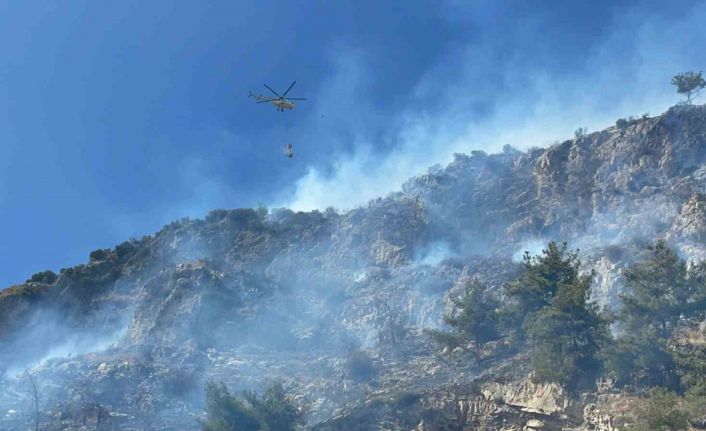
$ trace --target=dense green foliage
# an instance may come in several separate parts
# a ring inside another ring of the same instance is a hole
[[[248,406],[230,393],[223,383],[218,384],[210,381],[206,386],[206,397],[205,408],[207,415],[207,420],[203,425],[203,431],[257,431],[261,429],[261,424],[254,411]]]
[[[269,388],[260,399],[254,392],[245,392],[242,400],[231,394],[223,383],[208,382],[205,389],[206,397],[205,407],[207,419],[202,425],[203,431],[292,431],[299,425],[304,423],[302,414],[287,398],[282,386],[277,384]]]
[[[682,348],[676,349],[673,354],[677,372],[681,380],[681,384],[688,394],[695,396],[706,397],[706,346],[702,345],[696,346],[689,346]]]
[[[688,420],[688,413],[679,407],[679,399],[676,394],[660,388],[651,389],[649,396],[638,407],[635,412],[636,421],[627,429],[631,431],[672,431],[687,430],[689,425]]]
[[[552,300],[562,285],[570,285],[580,282],[579,278],[578,269],[580,262],[576,253],[568,252],[565,244],[560,246],[552,241],[540,255],[531,256],[527,251],[523,258],[524,271],[517,279],[505,286],[505,293],[509,300],[503,310],[504,322],[506,327],[514,342],[519,345],[526,341],[526,329],[539,311],[551,305]]]
[[[445,316],[445,322],[454,329],[456,333],[465,339],[472,340],[476,346],[481,346],[488,342],[499,338],[499,311],[500,303],[486,286],[476,280],[470,280],[463,287],[463,292],[460,298],[452,300],[458,311],[455,315]]]
[[[541,254],[533,257],[526,254],[524,258],[525,273],[506,287],[506,292],[511,301],[507,307],[515,342],[527,344],[531,351],[531,363],[536,380],[556,382],[570,389],[592,385],[601,368],[598,352],[603,341],[608,338],[607,321],[599,315],[597,307],[590,300],[591,274],[581,275],[577,252],[568,252],[565,244],[560,246],[552,241]]]
[[[109,249],[99,249],[93,251],[89,254],[89,258],[90,262],[94,262],[101,261],[105,260],[109,258],[111,254],[111,250]]]
[[[566,246],[551,242],[541,255],[531,256],[527,252],[524,257],[524,271],[517,279],[505,286],[506,303],[501,307],[501,303],[487,288],[477,281],[467,283],[460,298],[454,301],[456,313],[445,317],[445,322],[452,328],[452,332],[433,331],[432,335],[438,342],[452,347],[473,341],[477,347],[506,335],[516,348],[525,346],[531,350],[531,363],[536,380],[557,382],[571,389],[591,385],[602,368],[599,353],[601,343],[608,338],[607,321],[601,317],[595,305],[590,302],[591,274],[581,275],[579,271],[580,263],[577,253],[568,251]]]
[[[647,247],[650,252],[650,259],[643,263],[635,264],[627,269],[624,273],[626,293],[622,297],[622,306],[620,320],[628,333],[645,333],[662,338],[669,338],[677,326],[682,313],[689,312],[695,295],[699,290],[698,283],[693,283],[688,274],[686,262],[679,258],[662,240],[655,245]]]
[[[523,260],[524,270],[516,279],[504,286],[502,303],[483,285],[475,281],[467,284],[462,295],[455,302],[455,312],[444,319],[453,331],[432,333],[436,340],[451,347],[475,342],[478,347],[491,340],[504,337],[518,350],[528,350],[534,378],[539,381],[559,383],[569,390],[589,388],[604,371],[619,385],[640,392],[649,389],[649,395],[643,399],[633,413],[633,430],[686,430],[689,424],[706,423],[706,346],[694,340],[701,336],[695,327],[706,319],[706,263],[688,264],[662,241],[647,248],[646,257],[624,270],[625,287],[620,308],[614,320],[617,336],[613,339],[608,328],[609,319],[602,314],[591,300],[590,293],[593,274],[580,272],[578,252],[568,251],[566,246],[551,242],[537,257],[526,253]]]
[[[528,337],[533,352],[531,362],[535,372],[535,377],[540,380],[557,382],[568,388],[589,387],[593,384],[602,367],[598,354],[601,343],[608,337],[607,323],[598,313],[594,304],[588,302],[590,282],[582,281],[577,284],[562,286],[551,305],[536,313],[534,320],[527,324]]]
[[[477,280],[471,279],[464,284],[462,292],[457,299],[451,299],[455,307],[455,313],[444,316],[444,322],[450,327],[451,331],[430,330],[428,332],[437,343],[452,348],[466,344],[471,340],[478,349],[488,342],[501,338],[500,325],[500,301],[488,288]]]
[[[662,241],[648,248],[649,258],[644,262],[634,264],[625,271],[625,292],[622,296],[622,305],[618,317],[621,334],[613,345],[606,349],[607,365],[620,382],[644,386],[660,386],[678,390],[682,389],[677,362],[681,363],[681,374],[689,373],[688,369],[699,369],[698,359],[683,354],[679,355],[670,346],[681,321],[703,318],[703,306],[704,286],[701,265],[689,270],[686,263]]]
[[[45,271],[36,273],[31,276],[32,277],[26,281],[28,282],[40,283],[49,284],[53,284],[58,278],[57,274],[50,270]]]
[[[644,338],[640,338],[632,335],[626,335],[620,337],[611,344],[607,345],[604,351],[605,361],[605,366],[610,375],[615,378],[618,385],[630,385],[634,387],[664,386],[673,389],[678,389],[678,377],[674,360],[665,340]]]
[[[652,388],[649,396],[634,413],[636,420],[632,430],[680,430],[688,428],[689,421],[696,422],[703,421],[706,410],[706,347],[689,341],[689,329],[704,319],[706,290],[704,263],[690,266],[661,240],[648,248],[648,259],[630,266],[624,273],[625,293],[621,296],[622,304],[617,319],[619,334],[616,340],[605,347],[605,360],[606,368],[619,384],[628,384],[635,388]],[[687,394],[683,398],[669,390]]]
[[[254,392],[247,392],[243,395],[263,423],[262,429],[270,431],[287,431],[294,430],[296,426],[303,423],[302,413],[287,399],[285,392],[281,384],[276,384],[268,388],[262,398],[258,398]]]

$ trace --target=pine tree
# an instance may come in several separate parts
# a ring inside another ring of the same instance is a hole
[[[650,258],[647,262],[635,264],[624,272],[626,293],[621,296],[622,306],[619,318],[628,333],[637,333],[654,334],[663,339],[667,339],[671,336],[679,321],[681,314],[690,309],[690,303],[698,288],[689,278],[686,263],[663,241],[659,241],[653,246],[648,247]]]
[[[691,345],[684,348],[676,350],[673,355],[677,371],[681,379],[682,387],[690,394],[695,396],[706,397],[706,346],[702,345]]]
[[[706,82],[703,77],[701,72],[686,72],[675,75],[670,82],[677,87],[677,92],[680,94],[685,94],[687,97],[686,103],[691,104],[695,96],[706,86]]]
[[[569,389],[590,386],[601,369],[601,362],[598,355],[600,345],[608,336],[607,322],[599,313],[596,305],[590,302],[591,274],[580,275],[580,262],[577,252],[568,252],[565,244],[559,246],[552,241],[540,256],[531,257],[527,253],[524,260],[525,272],[517,280],[506,287],[506,292],[512,300],[508,314],[516,321],[512,328],[516,335],[513,339],[526,342],[531,351],[531,363],[536,380],[556,382]]]
[[[499,314],[500,302],[487,287],[475,279],[471,279],[464,284],[462,294],[456,299],[451,300],[455,306],[455,312],[444,317],[444,322],[451,327],[452,332],[438,331],[430,331],[433,338],[442,345],[453,347],[472,341],[476,347],[481,347],[488,342],[500,338],[499,323]]]
[[[454,328],[466,338],[472,340],[476,346],[481,346],[489,341],[495,340],[499,338],[498,324],[498,311],[500,304],[498,300],[493,296],[486,286],[476,280],[471,280],[465,284],[463,294],[460,298],[453,301],[458,311],[456,315],[444,317],[445,322]]]
[[[206,395],[205,408],[207,416],[207,421],[202,424],[203,431],[259,431],[261,428],[261,423],[257,416],[250,407],[246,405],[231,394],[223,383],[207,382],[205,391]]]
[[[303,424],[303,414],[287,399],[284,389],[280,384],[276,384],[269,388],[261,398],[253,392],[247,392],[243,394],[244,402],[231,394],[223,383],[208,382],[205,389],[206,397],[205,408],[208,419],[202,425],[202,431],[294,431],[298,425]]]
[[[266,426],[264,429],[271,431],[293,431],[297,425],[303,424],[303,415],[287,398],[284,390],[282,384],[276,384],[268,388],[262,398],[258,398],[254,392],[246,392],[244,396],[252,408],[257,414]]]
[[[680,321],[685,318],[696,317],[702,314],[701,303],[703,288],[703,278],[699,272],[690,272],[685,261],[681,258],[661,240],[648,248],[650,258],[644,262],[634,264],[625,271],[625,292],[622,296],[622,305],[618,318],[623,334],[607,354],[608,367],[621,383],[633,383],[647,386],[657,385],[677,390],[681,388],[675,360],[675,353],[669,347],[670,341]]]
[[[534,313],[549,305],[559,288],[560,284],[572,284],[578,282],[580,261],[576,252],[568,252],[566,243],[560,246],[555,242],[550,242],[547,247],[540,255],[532,256],[526,251],[523,257],[524,272],[517,279],[505,286],[505,292],[510,302],[503,309],[503,322],[513,339],[515,345],[521,345],[525,338],[525,320],[534,318]]]

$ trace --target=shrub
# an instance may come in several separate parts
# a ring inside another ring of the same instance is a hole
[[[202,425],[203,431],[294,431],[298,425],[303,425],[303,414],[289,401],[281,384],[276,384],[267,389],[263,396],[259,397],[253,392],[243,392],[243,401],[231,394],[223,383],[208,382],[206,386],[206,400],[205,405],[207,420]]]
[[[276,384],[267,389],[262,398],[258,398],[254,392],[246,392],[244,396],[263,424],[263,429],[270,431],[293,431],[298,425],[303,424],[303,415],[287,398],[284,390],[281,384]]]
[[[89,261],[92,262],[103,261],[107,259],[110,255],[111,251],[110,249],[99,249],[91,252],[89,256]]]
[[[209,212],[205,218],[206,222],[212,223],[220,221],[225,218],[228,214],[228,211],[224,209],[217,209]]]
[[[660,388],[655,388],[650,391],[649,397],[640,403],[635,410],[636,421],[627,429],[631,431],[654,431],[663,430],[667,431],[687,430],[689,426],[688,421],[688,414],[679,408],[679,398],[673,393]]]
[[[214,382],[208,382],[205,389],[206,395],[205,408],[207,416],[207,420],[202,425],[203,431],[259,431],[262,423],[251,408],[231,394],[223,383],[218,384]]]
[[[45,271],[33,274],[27,282],[39,283],[48,284],[53,284],[58,278],[57,274],[50,270]]]
[[[470,280],[464,286],[463,292],[459,299],[452,300],[457,309],[454,315],[445,316],[444,320],[450,326],[465,340],[472,340],[479,347],[490,341],[500,338],[499,327],[499,311],[500,303],[489,290],[486,286],[476,280]]]
[[[461,334],[431,329],[423,331],[430,336],[434,342],[441,345],[452,349],[456,347],[461,346],[466,341]]]
[[[674,359],[677,371],[681,379],[682,388],[692,395],[706,397],[706,346],[700,345],[692,345],[685,348],[674,351]]]
[[[684,396],[684,410],[688,413],[690,421],[692,425],[700,427],[701,429],[706,428],[706,391],[700,395],[694,393],[690,391]]]
[[[368,381],[374,378],[377,373],[377,369],[371,357],[365,352],[359,349],[351,349],[348,353],[346,361],[346,366],[349,374],[354,380],[361,381]]]
[[[422,396],[417,393],[405,391],[393,393],[392,400],[393,404],[399,409],[406,409],[410,407],[416,403],[420,400]]]

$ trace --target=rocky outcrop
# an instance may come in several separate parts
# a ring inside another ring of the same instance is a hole
[[[493,383],[486,386],[482,389],[482,393],[486,399],[494,402],[516,407],[525,412],[546,415],[558,414],[559,413],[565,414],[570,410],[571,404],[570,399],[561,387],[556,384],[551,384],[535,383],[528,379],[522,381],[505,384]]]
[[[475,277],[496,290],[518,272],[517,256],[551,240],[567,241],[570,247],[580,247],[585,270],[595,270],[594,297],[603,306],[615,305],[621,288],[621,270],[637,258],[646,243],[664,237],[690,258],[706,258],[706,106],[679,106],[658,117],[638,119],[619,129],[613,127],[542,149],[523,152],[507,147],[499,154],[455,155],[454,162],[408,181],[399,192],[344,213],[279,210],[214,210],[202,220],[185,219],[171,223],[155,234],[91,253],[87,264],[32,276],[26,283],[0,291],[0,364],[8,374],[0,385],[0,429],[23,430],[29,417],[19,415],[29,403],[18,368],[31,364],[46,395],[41,406],[67,430],[81,418],[81,403],[96,403],[89,416],[106,411],[104,426],[143,428],[149,424],[189,430],[202,409],[200,390],[207,379],[223,380],[234,390],[261,388],[275,380],[283,380],[300,404],[309,406],[309,421],[323,429],[538,429],[559,429],[567,423],[599,430],[614,427],[601,402],[573,402],[556,387],[531,383],[521,373],[506,379],[493,378],[484,357],[464,356],[463,348],[452,354],[463,358],[457,362],[439,354],[423,330],[438,327],[464,280]],[[368,380],[357,379],[348,365],[347,354],[362,351],[375,369]],[[95,389],[81,398],[69,389],[84,381]],[[479,374],[484,375],[476,389],[470,389]]]
[[[583,249],[585,261],[593,261],[610,252],[607,247],[625,247],[625,256],[612,264],[615,269],[603,274],[602,285],[597,295],[605,306],[616,298],[616,291],[609,291],[604,283],[617,277],[622,260],[635,256],[629,245],[665,237],[672,238],[689,257],[701,258],[705,255],[697,243],[699,223],[694,200],[706,190],[706,149],[706,106],[679,107],[672,108],[662,116],[637,120],[623,130],[612,128],[561,143],[547,149],[518,154],[510,150],[494,155],[459,156],[446,168],[411,180],[402,187],[406,196],[420,196],[431,215],[436,234],[463,249],[505,250],[509,253],[526,242],[553,239],[566,241]]]
[[[690,240],[696,242],[706,242],[706,196],[700,193],[696,193],[689,198],[682,207],[680,212],[674,220],[669,230],[668,234],[668,238]]]
[[[551,384],[536,384],[527,379],[503,384],[494,382],[483,383],[477,382],[467,386],[457,385],[424,393],[409,393],[376,398],[363,403],[339,418],[334,418],[313,428],[317,431],[324,431],[385,429],[398,431],[407,430],[433,430],[444,429],[461,431],[484,430],[537,430],[556,431],[569,429],[598,430],[612,431],[612,416],[603,414],[595,404],[588,405],[572,399],[558,386]]]

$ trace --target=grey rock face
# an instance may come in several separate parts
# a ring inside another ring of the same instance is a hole
[[[223,380],[234,390],[262,388],[281,379],[302,406],[309,406],[308,420],[322,429],[375,429],[437,429],[444,422],[451,429],[554,429],[566,420],[579,426],[583,412],[547,388],[514,387],[512,381],[478,390],[458,389],[494,366],[460,352],[442,357],[423,331],[440,325],[464,279],[475,276],[495,290],[518,273],[518,257],[525,249],[534,252],[549,240],[567,241],[572,248],[579,247],[585,268],[597,270],[594,296],[603,306],[614,306],[621,286],[620,270],[638,258],[645,243],[664,237],[690,258],[706,258],[706,106],[674,107],[661,116],[636,121],[622,129],[610,128],[547,148],[521,152],[508,147],[500,154],[459,155],[447,166],[409,180],[401,191],[345,213],[236,210],[214,210],[203,220],[180,220],[155,234],[92,253],[89,263],[52,274],[37,275],[24,284],[0,292],[0,365],[7,373],[0,387],[0,429],[25,430],[30,399],[19,371],[29,363],[43,389],[42,408],[48,429],[79,429],[87,414],[92,420],[105,408],[104,429],[143,429],[148,426],[190,430],[201,413],[203,383],[209,379]],[[351,352],[364,352],[374,370],[367,379],[357,378],[350,365]]]

